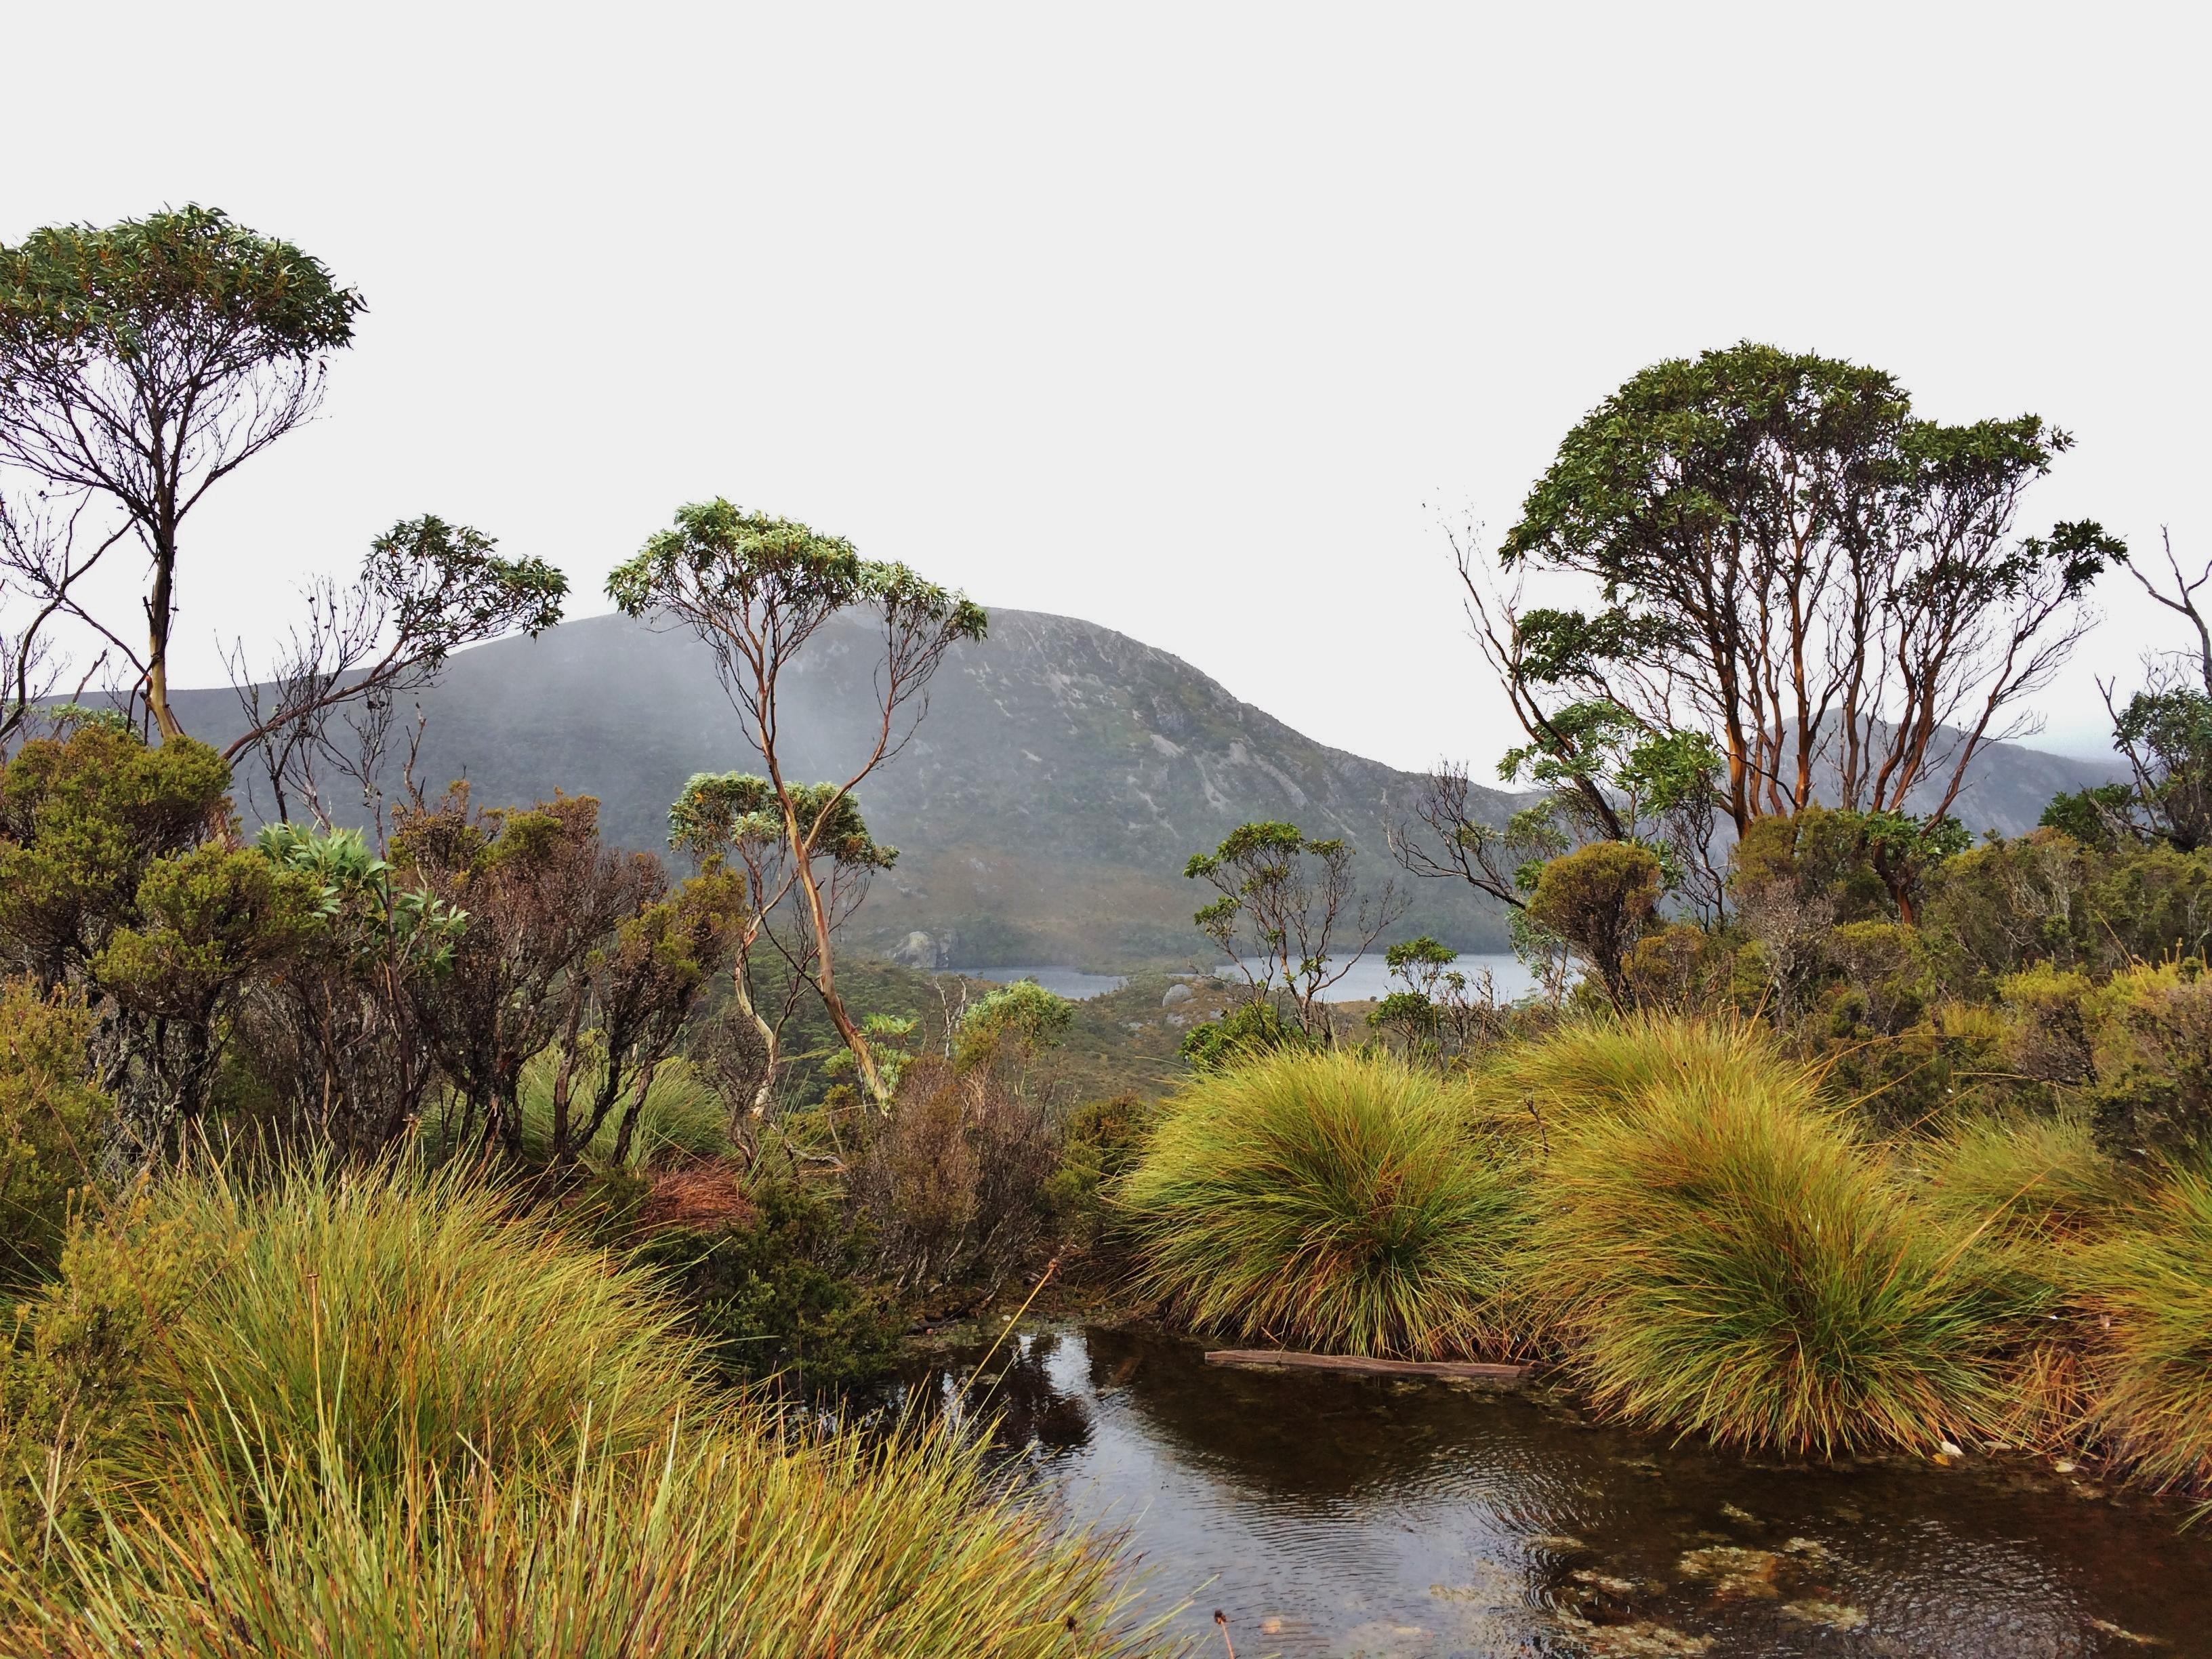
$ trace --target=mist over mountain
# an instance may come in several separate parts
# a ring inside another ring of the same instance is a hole
[[[1210,893],[1182,876],[1183,863],[1249,819],[1287,819],[1314,836],[1342,835],[1358,850],[1363,890],[1390,878],[1384,827],[1412,807],[1421,778],[1309,740],[1177,659],[1107,629],[1063,617],[994,610],[988,639],[955,647],[931,684],[929,710],[912,743],[864,784],[859,799],[873,832],[902,850],[853,924],[861,943],[890,950],[922,932],[939,963],[1114,964],[1206,951],[1190,915]],[[636,848],[665,847],[668,805],[693,772],[759,767],[702,644],[687,632],[605,616],[459,653],[421,702],[428,720],[416,775],[431,788],[465,775],[479,804],[526,803],[561,789],[599,797],[608,836]],[[782,745],[790,776],[843,776],[871,743],[874,630],[856,620],[836,622],[814,640],[786,682]],[[1395,936],[1425,930],[1467,949],[1503,948],[1504,925],[1491,906],[1456,884],[1413,883],[1413,906]],[[177,695],[178,711],[193,734],[220,741],[244,728],[231,693],[209,690]],[[1501,818],[1513,798],[1492,796]]]
[[[1310,740],[1174,656],[1091,623],[1034,612],[995,611],[988,639],[955,647],[932,684],[930,709],[912,743],[863,786],[860,799],[872,830],[902,851],[853,923],[858,942],[944,965],[1063,963],[1108,967],[1206,951],[1189,918],[1206,893],[1181,875],[1185,860],[1248,819],[1281,819],[1352,843],[1366,891],[1395,875],[1413,902],[1394,938],[1425,931],[1466,950],[1503,948],[1505,930],[1494,907],[1456,883],[1408,881],[1386,858],[1386,826],[1411,810],[1422,778]],[[758,767],[702,644],[686,631],[602,616],[459,653],[420,702],[428,719],[416,776],[430,789],[465,776],[481,805],[524,804],[562,790],[599,797],[608,836],[635,848],[665,847],[667,806],[691,773]],[[786,682],[787,770],[796,778],[842,776],[871,742],[872,629],[845,619],[820,634]],[[2051,794],[2113,776],[2113,767],[2003,744],[1989,750],[1959,809],[1968,826],[2017,834],[2032,826]],[[178,694],[186,729],[219,743],[243,728],[235,697],[224,690]],[[1517,798],[1488,790],[1483,799],[1501,822]]]

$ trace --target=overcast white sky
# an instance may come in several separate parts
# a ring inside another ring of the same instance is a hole
[[[562,563],[592,612],[605,573],[684,501],[716,494],[810,521],[995,604],[1087,617],[1175,652],[1317,738],[1405,766],[1496,756],[1512,735],[1461,624],[1439,509],[1504,530],[1569,425],[1643,364],[1750,337],[1879,364],[1946,419],[2039,411],[2081,441],[2031,499],[2027,527],[2089,515],[2148,547],[2163,522],[2199,561],[2209,555],[2206,8],[2127,5],[1291,6],[40,6],[1,10],[0,241],[58,220],[106,222],[194,199],[302,244],[372,307],[316,424],[246,466],[189,520],[179,681],[219,680],[213,635],[276,628],[303,572],[349,569],[372,533],[431,510]],[[2087,750],[2103,736],[2088,672],[2123,670],[2165,629],[2114,585],[2108,623],[2050,703],[2049,746]]]

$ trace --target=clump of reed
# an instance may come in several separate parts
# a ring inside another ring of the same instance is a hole
[[[2096,1320],[2099,1335],[2087,1364],[2093,1383],[2086,1426],[2118,1457],[2157,1486],[2212,1492],[2212,1162],[2202,1152],[2162,1169],[2120,1223],[2081,1248],[2073,1262],[2076,1293]]]
[[[0,1654],[239,1656],[685,1656],[1135,1655],[1157,1650],[1127,1616],[1127,1578],[1113,1540],[1059,1532],[1045,1510],[986,1480],[978,1443],[945,1426],[871,1437],[823,1432],[706,1389],[699,1354],[653,1284],[459,1175],[307,1167],[248,1188],[204,1172],[159,1182],[120,1218],[80,1230],[58,1282],[33,1310],[27,1365],[107,1388],[65,1516],[48,1481],[45,1512],[0,1548]],[[58,1436],[83,1433],[82,1389],[49,1422]]]
[[[1812,1078],[1745,1033],[1685,1022],[1647,1021],[1622,1035],[1650,1048],[1644,1058],[1591,1032],[1568,1032],[1518,1059],[1517,1074],[1560,1087],[1541,1156],[1542,1206],[1520,1253],[1533,1299],[1600,1406],[1632,1422],[1703,1435],[1736,1447],[1831,1455],[1875,1447],[1929,1447],[1961,1429],[1990,1395],[2002,1348],[2033,1305],[2032,1289],[1979,1252],[1970,1233],[1942,1225],[1818,1098]]]
[[[1456,1087],[1384,1055],[1281,1051],[1196,1079],[1168,1104],[1113,1200],[1142,1252],[1141,1285],[1203,1328],[1352,1354],[1419,1358],[1467,1354],[1502,1342],[1502,1264],[1523,1211],[1519,1183],[1475,1129]]]

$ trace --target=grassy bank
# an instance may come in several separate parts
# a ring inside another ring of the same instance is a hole
[[[759,1406],[717,1395],[653,1279],[582,1247],[463,1178],[301,1170],[246,1188],[210,1176],[166,1182],[72,1238],[58,1279],[27,1305],[1,1386],[0,1654],[42,1655],[1134,1655],[1160,1650],[1131,1624],[1125,1571],[1111,1540],[1060,1532],[1042,1509],[988,1482],[975,1443],[939,1429],[869,1439],[807,1431]]]
[[[1540,1355],[1607,1415],[1750,1449],[1824,1455],[1890,1449],[1935,1452],[1947,1441],[2101,1453],[2156,1485],[2203,1492],[2212,1478],[2212,1179],[2186,1158],[2131,1170],[2100,1152],[2081,1121],[2052,1114],[1961,1115],[1941,1127],[1875,1139],[1812,1069],[1741,1023],[1642,1017],[1571,1024],[1540,1041],[1505,1047],[1474,1073],[1448,1079],[1367,1054],[1281,1056],[1194,1081],[1170,1101],[1116,1196],[1152,1295],[1209,1334],[1340,1352],[1425,1357]]]

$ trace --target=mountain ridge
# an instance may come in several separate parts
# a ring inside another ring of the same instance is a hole
[[[1249,819],[1279,819],[1352,842],[1363,891],[1394,878],[1412,902],[1394,938],[1425,931],[1464,950],[1502,949],[1506,935],[1496,906],[1457,883],[1409,880],[1386,857],[1386,827],[1411,812],[1425,779],[1309,738],[1170,653],[1100,625],[1044,612],[999,611],[986,639],[953,647],[930,687],[930,710],[906,749],[861,786],[860,802],[875,834],[902,850],[852,924],[857,942],[933,967],[1060,963],[1109,968],[1210,953],[1189,922],[1203,893],[1180,873],[1186,860]],[[561,790],[599,797],[605,834],[620,845],[663,848],[668,804],[692,773],[758,768],[702,643],[686,631],[604,615],[459,652],[417,699],[427,719],[416,777],[432,789],[464,776],[483,805],[527,803]],[[789,776],[844,776],[866,750],[873,631],[861,618],[840,617],[820,633],[786,680],[783,750]],[[1969,827],[2020,833],[2053,793],[2113,775],[2114,768],[2007,744],[1993,750],[1960,805]],[[235,696],[222,689],[175,693],[186,729],[220,744],[244,728]],[[1485,812],[1498,821],[1530,796],[1479,789]]]

